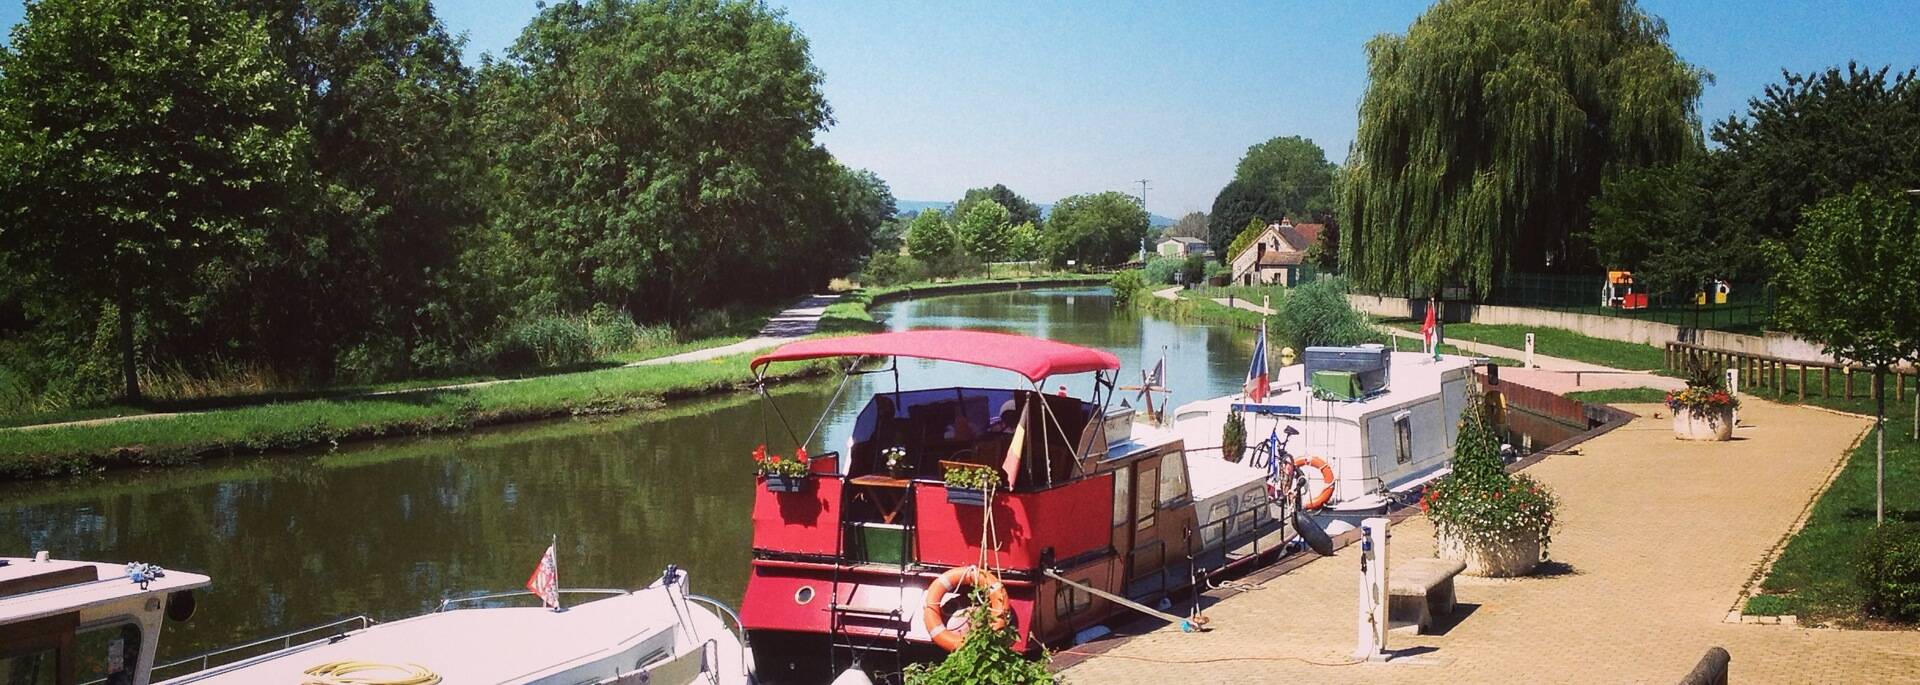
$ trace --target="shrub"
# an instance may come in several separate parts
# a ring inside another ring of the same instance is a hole
[[[874,253],[863,269],[859,278],[861,283],[872,286],[888,286],[924,280],[928,275],[927,267],[919,260],[910,255],[887,251]]]
[[[1237,463],[1241,461],[1244,453],[1246,442],[1246,428],[1244,419],[1239,411],[1230,411],[1224,423],[1221,447],[1223,457],[1226,461]]]
[[[998,685],[1040,685],[1053,683],[1057,681],[1047,665],[1048,656],[1037,660],[1026,659],[1011,649],[1015,634],[1011,622],[996,625],[983,597],[975,590],[969,616],[969,630],[958,649],[948,655],[938,665],[914,664],[907,666],[902,675],[906,685],[971,685],[977,683],[992,683]]]
[[[489,356],[495,365],[502,368],[521,368],[533,366],[555,366],[582,362],[592,358],[592,339],[582,319],[556,314],[547,314],[520,318],[506,325],[495,338]]]
[[[1665,402],[1671,411],[1678,412],[1683,408],[1698,413],[1705,413],[1723,409],[1738,409],[1740,401],[1728,391],[1723,373],[1696,356],[1690,355],[1683,360],[1688,385],[1682,391],[1666,393]]]
[[[1860,549],[1856,567],[1857,580],[1863,592],[1863,610],[1869,615],[1892,620],[1907,621],[1920,620],[1920,522],[1889,522],[1875,527],[1866,537]]]
[[[1558,503],[1550,489],[1526,475],[1509,475],[1500,456],[1500,443],[1496,428],[1486,413],[1484,399],[1477,393],[1470,393],[1464,410],[1449,474],[1429,484],[1419,504],[1432,520],[1437,537],[1451,538],[1476,547],[1508,544],[1536,538],[1540,541],[1542,553],[1546,553]]]
[[[632,350],[640,340],[641,328],[627,311],[612,308],[601,302],[595,305],[588,315],[586,323],[591,355],[595,357]]]
[[[1346,297],[1346,284],[1341,278],[1318,280],[1293,288],[1284,301],[1277,315],[1279,325],[1287,345],[1300,352],[1311,346],[1345,346],[1380,340],[1366,315],[1354,309]]]
[[[1185,261],[1177,257],[1157,256],[1148,261],[1143,268],[1143,277],[1148,284],[1171,284],[1175,282],[1175,275],[1181,271]]]
[[[1116,303],[1124,305],[1132,302],[1133,298],[1141,291],[1145,290],[1147,286],[1146,282],[1139,270],[1125,270],[1114,275],[1110,282]]]
[[[1192,285],[1199,285],[1207,275],[1208,267],[1208,260],[1200,255],[1189,255],[1185,260],[1182,266],[1183,282]]]

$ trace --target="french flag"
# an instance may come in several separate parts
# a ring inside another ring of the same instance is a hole
[[[1263,402],[1268,395],[1270,389],[1267,364],[1267,338],[1264,324],[1257,339],[1247,378],[1243,386],[1243,393],[1254,402]]]

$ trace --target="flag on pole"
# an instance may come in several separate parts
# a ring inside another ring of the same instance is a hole
[[[1150,397],[1149,393],[1164,385],[1164,356],[1147,375],[1139,392],[1136,396],[1136,400]]]
[[[532,574],[527,581],[526,588],[542,599],[544,606],[555,609],[560,608],[557,570],[556,545],[550,545]]]
[[[1033,403],[1028,401],[1022,408],[1011,436],[1009,446],[1002,465],[1002,471],[1006,476],[1006,482],[1010,486],[1018,481],[1016,477],[1020,469],[1024,454],[1024,447],[1027,441],[1027,426],[1029,419],[1028,413]]]
[[[1254,402],[1263,402],[1267,396],[1270,388],[1267,369],[1267,338],[1265,326],[1263,320],[1263,326],[1258,336],[1248,374],[1243,387],[1243,393]]]
[[[1430,299],[1426,312],[1426,317],[1421,329],[1424,351],[1437,355],[1437,335],[1438,329],[1436,313],[1437,308],[1434,302]]]

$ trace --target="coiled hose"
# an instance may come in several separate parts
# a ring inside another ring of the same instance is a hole
[[[442,682],[442,677],[421,665],[412,663],[399,665],[360,661],[338,661],[315,666],[304,671],[306,678],[301,681],[301,685],[437,685]],[[380,674],[356,675],[376,671],[386,673]]]

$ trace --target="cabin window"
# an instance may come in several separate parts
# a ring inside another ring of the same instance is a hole
[[[10,685],[54,685],[58,680],[56,673],[58,661],[55,648],[48,647],[40,650],[0,658],[0,681]]]
[[[1411,435],[1411,413],[1407,411],[1401,411],[1394,416],[1394,426],[1397,450],[1396,464],[1408,464],[1412,458]]]
[[[1142,468],[1137,471],[1135,501],[1136,530],[1144,530],[1153,526],[1154,522],[1158,470],[1154,468]]]
[[[127,678],[137,669],[142,643],[141,629],[137,623],[128,622],[100,628],[76,634],[75,652],[78,657],[78,682],[88,682],[105,679],[107,683],[123,682],[116,678]]]
[[[1162,507],[1185,499],[1188,494],[1183,454],[1177,452],[1166,455],[1162,460],[1159,481],[1160,502]]]
[[[1130,480],[1122,474],[1117,474],[1114,479],[1113,510],[1113,521],[1112,525],[1116,528],[1123,526],[1128,522],[1128,506],[1130,502]]]

